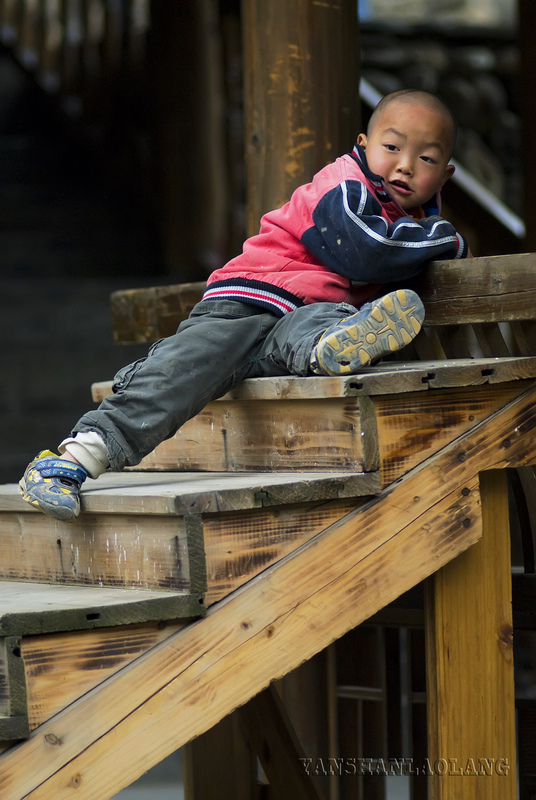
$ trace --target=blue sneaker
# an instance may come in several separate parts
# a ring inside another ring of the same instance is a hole
[[[424,307],[418,295],[410,290],[399,289],[363,306],[358,312],[336,323],[326,330],[315,347],[311,357],[311,368],[316,374],[334,376],[351,374],[388,354],[395,352],[411,342],[420,331],[424,320]]]
[[[80,501],[79,496],[81,486],[88,474],[84,468],[47,450],[41,452],[27,467],[23,477],[19,483],[19,490],[24,500],[46,514],[63,521],[74,521],[80,512]]]

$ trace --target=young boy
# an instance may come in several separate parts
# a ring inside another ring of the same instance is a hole
[[[148,357],[126,367],[114,378],[114,393],[97,408],[83,416],[59,447],[62,457],[43,450],[28,467],[19,485],[24,500],[57,519],[72,521],[78,516],[80,487],[88,475],[94,479],[108,469],[117,470],[134,465],[203,408],[247,377],[293,374],[339,375],[352,373],[410,342],[420,330],[425,313],[416,293],[398,287],[422,271],[430,260],[467,257],[467,243],[439,213],[439,192],[455,169],[448,163],[454,146],[455,124],[448,110],[437,98],[422,91],[402,90],[383,99],[373,113],[366,134],[360,133],[353,151],[321,170],[310,183],[297,189],[286,205],[263,216],[259,234],[246,241],[242,253],[209,277],[204,296],[174,335],[151,346]],[[363,305],[366,300],[379,294],[384,284],[391,284],[391,292]]]

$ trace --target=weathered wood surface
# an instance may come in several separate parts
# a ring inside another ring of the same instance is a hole
[[[25,669],[21,655],[21,636],[6,636],[0,638],[0,741],[25,738],[29,735],[29,724],[27,712],[27,697],[25,677]]]
[[[508,495],[508,485],[505,470],[483,472],[480,479],[483,519],[483,536],[476,545],[437,572],[429,581],[426,609],[428,653],[427,662],[427,692],[431,799],[436,800],[472,800],[476,797],[484,797],[488,800],[514,800],[517,796],[515,701]]]
[[[536,388],[531,388],[476,428],[462,436],[372,500],[214,607],[201,623],[191,625],[165,641],[41,727],[27,743],[5,753],[0,760],[0,788],[6,800],[18,800],[22,795],[37,800],[67,797],[75,786],[79,798],[106,799],[155,763],[265,687],[272,679],[289,671],[455,557],[480,537],[477,475],[480,470],[524,465],[535,461],[536,423]]]
[[[5,580],[29,580],[65,584],[75,584],[100,587],[117,587],[159,590],[188,591],[190,586],[190,572],[189,531],[182,517],[145,515],[138,513],[126,513],[118,517],[116,513],[85,513],[75,523],[63,523],[38,513],[27,513],[25,509],[18,513],[0,513],[0,577]]]
[[[413,287],[422,298],[426,310],[425,326],[486,323],[501,321],[534,320],[536,304],[536,254],[525,253],[458,260],[433,262],[422,276],[413,282]],[[205,284],[199,283],[116,292],[112,297],[111,304],[115,341],[121,344],[148,342],[174,334],[181,321],[186,317],[195,301],[201,299]]]
[[[369,398],[350,395],[361,376],[350,379],[310,378],[254,379],[235,389],[236,399],[216,401],[182,427],[176,435],[160,445],[142,461],[136,470],[189,470],[194,458],[196,468],[212,471],[245,469],[249,464],[241,460],[247,448],[257,456],[257,467],[266,470],[290,468],[311,471],[310,453],[322,454],[320,465],[334,469],[345,463],[348,470],[381,469],[382,486],[393,480],[526,389],[527,380],[522,380],[523,375],[532,373],[536,359],[503,361],[489,359],[485,368],[481,363],[454,362],[442,371],[443,363],[408,366],[398,371],[390,367],[378,368],[372,377],[381,385],[382,392]],[[279,448],[277,461],[272,457],[265,427],[249,425],[250,408],[255,405],[261,418],[263,409],[276,408],[265,415],[273,417],[278,407],[286,410],[285,427],[294,429],[299,422],[299,412],[304,403],[318,404],[322,412],[320,417],[337,429],[337,447],[328,447],[334,436],[321,424],[319,430],[309,430],[306,448]],[[325,400],[276,399],[279,392],[286,397],[299,397],[301,392],[319,394],[324,390]],[[382,391],[392,383],[399,388],[390,394]],[[431,385],[445,384],[449,388],[428,390]],[[259,400],[241,399],[243,393],[245,397],[261,396]],[[500,382],[501,367],[506,382]],[[337,399],[337,386],[343,394]],[[496,383],[491,386],[486,382],[495,379]],[[407,387],[404,393],[399,392],[401,386]]]
[[[180,462],[180,469],[234,472],[305,472],[311,474],[346,471],[357,473],[370,473],[378,469],[378,457],[374,414],[369,398],[361,397],[349,402],[337,400],[298,400],[219,402],[211,403],[193,419],[188,422],[171,438],[161,443],[136,469],[177,469]]]
[[[200,300],[205,287],[205,282],[196,282],[175,285],[116,291],[110,296],[113,334],[115,342],[119,344],[141,342],[151,342],[162,337],[174,334],[180,322],[188,317],[195,304]],[[165,335],[160,331],[166,331]]]
[[[318,3],[307,0],[273,0],[269,3],[244,3],[242,17],[244,46],[246,175],[247,185],[248,235],[257,233],[261,215],[287,201],[296,187],[308,180],[320,169],[351,148],[359,129],[359,104],[354,101],[359,92],[358,21],[354,3]]]
[[[422,298],[426,312],[425,326],[484,323],[503,321],[534,320],[536,305],[536,253],[529,253],[482,257],[470,259],[435,262],[412,284]]]
[[[174,598],[169,607],[141,603],[136,617],[130,605],[124,618],[103,613],[100,625],[140,621],[146,608],[149,619],[184,616],[204,611],[198,606],[202,594],[209,603],[231,591],[312,536],[381,488],[378,472],[364,475],[332,474],[301,478],[298,474],[244,475],[120,473],[103,475],[84,492],[80,517],[73,523],[63,523],[39,513],[20,500],[16,486],[3,487],[0,502],[9,511],[0,511],[0,578],[11,581],[2,585],[8,595],[12,590],[15,607],[22,597],[15,595],[13,581],[53,582],[68,598],[68,585],[164,591],[170,591]],[[57,616],[64,626],[87,627],[83,613],[80,619],[59,602]],[[54,616],[52,594],[50,606],[43,605],[43,616]]]
[[[528,382],[497,384],[492,387],[476,386],[470,390],[453,388],[424,393],[400,394],[373,398],[377,417],[378,445],[380,454],[380,468],[382,485],[386,486],[449,443],[501,409],[506,404],[526,390]]]
[[[427,360],[415,362],[387,362],[370,366],[355,374],[343,377],[293,376],[282,376],[271,378],[254,378],[246,380],[214,402],[274,400],[327,400],[337,398],[423,391],[434,388],[445,388],[497,383],[536,377],[536,356],[508,357],[458,358],[450,360]],[[112,393],[112,381],[93,383],[92,388],[93,401],[99,403]]]
[[[62,586],[57,585],[11,581],[0,581],[0,636],[79,630],[118,625],[125,625],[148,621],[196,617],[205,612],[200,600],[185,593],[158,592],[133,589],[112,589],[104,587]]]
[[[97,686],[123,667],[183,627],[187,623],[180,621],[166,622],[160,620],[150,623],[110,628],[27,636],[23,637],[20,644],[21,656],[26,673],[27,705],[29,727],[31,731],[91,689]]]
[[[123,472],[107,473],[85,485],[81,495],[82,511],[88,514],[108,514],[179,515],[199,513],[211,513],[259,508],[285,503],[320,501],[337,497],[357,497],[373,493],[379,489],[378,476],[372,473],[368,475],[342,473],[316,473],[312,475],[296,473],[252,474],[161,473],[157,474]],[[0,486],[0,511],[39,513],[23,501],[15,484]],[[66,523],[58,523],[63,528]]]
[[[366,498],[352,499],[268,509],[253,518],[240,512],[221,515],[203,516],[203,538],[205,546],[207,589],[204,595],[204,603],[207,608],[236,589],[247,581],[284,557],[365,502]]]

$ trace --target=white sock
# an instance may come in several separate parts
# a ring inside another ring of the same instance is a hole
[[[104,473],[109,465],[106,446],[103,440],[97,432],[93,431],[77,432],[75,436],[64,439],[59,446],[59,450],[60,454],[67,452],[77,460],[87,471],[91,478],[95,478]]]

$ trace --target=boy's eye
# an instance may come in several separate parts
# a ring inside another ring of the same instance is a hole
[[[429,156],[421,156],[421,160],[425,161],[427,163],[434,164],[436,163],[435,159]]]
[[[386,149],[392,152],[394,152],[398,149],[396,145],[392,144],[387,144],[387,142],[384,146],[386,147]]]

